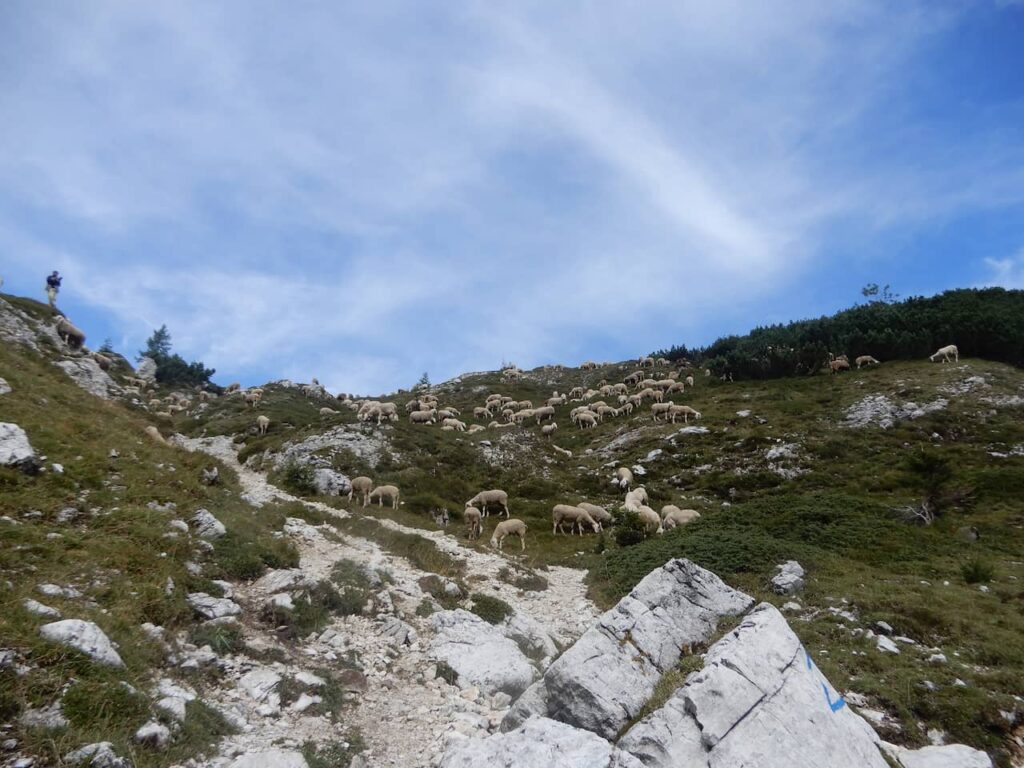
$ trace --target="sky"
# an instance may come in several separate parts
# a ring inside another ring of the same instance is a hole
[[[411,386],[425,370],[433,381],[513,362],[521,366],[630,358],[676,344],[699,345],[752,327],[829,313],[859,301],[861,286],[877,281],[905,297],[985,284],[1024,288],[1024,1],[866,0],[563,2],[235,1],[7,0],[0,4],[0,271],[6,292],[43,298],[44,276],[56,268],[66,277],[58,305],[98,345],[105,339],[131,357],[159,325],[168,325],[176,352],[216,369],[215,382],[319,379],[333,391],[375,394]]]

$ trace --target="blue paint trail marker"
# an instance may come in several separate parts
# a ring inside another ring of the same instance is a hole
[[[835,701],[832,700],[827,683],[822,681],[822,687],[825,699],[833,714],[837,712],[844,707],[846,703],[842,696],[838,696]],[[810,653],[805,648],[805,654],[807,669],[811,670],[814,666]]]

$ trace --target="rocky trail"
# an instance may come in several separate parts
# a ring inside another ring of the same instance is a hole
[[[452,534],[415,529],[378,518],[381,525],[430,539],[442,550],[466,562],[465,578],[477,591],[498,596],[516,610],[503,633],[466,612],[459,626],[437,628],[437,622],[416,615],[416,608],[426,596],[419,581],[432,575],[383,550],[376,542],[339,532],[331,525],[314,526],[290,517],[284,529],[300,550],[298,571],[273,571],[252,584],[233,587],[232,599],[244,608],[240,618],[250,648],[278,646],[271,626],[253,619],[270,601],[289,604],[288,590],[327,578],[338,561],[354,561],[371,573],[385,574],[389,583],[373,598],[373,619],[365,615],[339,617],[317,636],[303,639],[290,661],[261,664],[242,656],[222,659],[223,683],[203,697],[227,715],[240,732],[222,742],[218,765],[277,749],[294,749],[309,741],[326,744],[344,737],[326,717],[305,714],[317,697],[316,670],[342,668],[346,698],[356,706],[346,714],[346,725],[357,727],[368,745],[361,758],[371,765],[435,766],[451,740],[494,733],[515,695],[550,663],[550,656],[579,637],[600,613],[586,595],[585,571],[554,567],[543,572],[549,588],[538,591],[521,591],[502,581],[497,574],[510,563],[504,556],[464,548]],[[274,501],[297,502],[337,519],[350,514],[315,501],[302,500],[269,483],[263,475],[240,464],[230,439],[223,437],[189,439],[178,435],[174,441],[185,449],[210,454],[235,471],[248,501],[256,505]],[[479,686],[460,677],[461,686],[449,684],[437,674],[436,659],[463,644],[466,653],[494,653],[493,668]],[[284,679],[312,682],[296,702],[283,706],[277,689]],[[519,675],[526,659],[507,638],[513,637],[537,659],[523,682],[505,680],[504,665]],[[456,583],[445,584],[458,595]]]

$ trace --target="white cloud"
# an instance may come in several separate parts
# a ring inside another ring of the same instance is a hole
[[[520,365],[649,351],[652,339],[677,338],[710,326],[722,309],[751,306],[828,258],[829,227],[837,220],[863,233],[943,217],[960,210],[1019,204],[1024,196],[1024,148],[1008,134],[980,133],[949,143],[920,134],[918,122],[901,111],[904,74],[922,48],[957,21],[954,9],[872,2],[658,2],[598,9],[590,2],[446,5],[308,3],[301,12],[275,4],[136,3],[108,0],[53,9],[35,3],[10,12],[0,33],[0,246],[20,251],[11,261],[27,273],[41,256],[74,275],[66,290],[117,318],[127,340],[138,340],[166,322],[181,353],[242,377],[315,375],[340,389],[370,391],[410,384],[425,368],[436,378],[513,359]]]
[[[1024,248],[1020,248],[1013,256],[1001,259],[989,258],[983,260],[989,271],[989,276],[984,285],[1000,286],[1009,289],[1024,289]]]

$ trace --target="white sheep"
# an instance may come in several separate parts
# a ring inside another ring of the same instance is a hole
[[[649,500],[645,487],[641,485],[629,491],[626,495],[623,506],[636,512],[642,504],[646,504]]]
[[[435,422],[436,418],[434,410],[428,410],[424,411],[415,411],[409,414],[409,419],[412,424],[430,424]]]
[[[552,445],[552,448],[559,453],[569,458],[572,458],[573,454],[571,450],[564,449],[556,445]]]
[[[351,502],[355,493],[359,493],[363,495],[362,506],[367,506],[369,496],[374,486],[372,479],[365,476],[359,476],[351,480],[350,487],[347,500]]]
[[[251,405],[254,409],[257,408],[262,398],[263,394],[262,390],[250,390],[244,394],[244,402],[249,405]]]
[[[480,492],[466,502],[465,506],[470,507],[478,507],[485,518],[489,513],[488,508],[491,506],[498,506],[502,509],[498,512],[499,517],[503,510],[507,518],[511,515],[510,514],[508,503],[508,493],[499,489],[494,489]]]
[[[525,537],[527,529],[526,523],[518,519],[511,519],[501,522],[496,525],[490,541],[492,547],[496,547],[500,551],[502,548],[504,539],[510,536],[515,536],[519,537],[521,544],[521,550],[525,551]]]
[[[685,525],[701,517],[700,513],[692,509],[680,509],[674,505],[666,505],[661,509],[662,525],[665,530],[669,530],[679,526]]]
[[[337,415],[338,411],[329,407],[321,407],[319,410],[319,415],[322,417],[327,417],[333,415]]]
[[[590,515],[587,511],[577,506],[562,504],[555,504],[552,510],[553,528],[553,535],[560,531],[564,534],[564,527],[565,522],[570,522],[570,534],[574,529],[579,528],[579,534],[582,535],[584,525],[588,526],[596,533],[600,532],[600,526]]]
[[[384,499],[387,498],[391,506],[396,509],[399,504],[399,490],[397,486],[391,485],[382,485],[373,489],[370,493],[368,498],[371,505],[374,500],[378,500],[378,506],[383,507]]]
[[[555,416],[555,408],[549,405],[533,410],[532,415],[536,420],[537,424],[540,425],[542,421],[549,420],[553,420]]]
[[[467,425],[463,422],[455,418],[445,418],[442,423],[443,427],[449,427],[453,430],[463,432],[467,430]]]
[[[613,483],[617,485],[621,490],[628,491],[634,482],[634,474],[629,468],[624,466],[617,469]]]
[[[552,423],[544,424],[541,428],[541,433],[542,435],[550,438],[556,430],[557,430],[558,426],[556,422],[550,422]]]
[[[670,411],[673,407],[672,403],[657,402],[652,404],[651,410],[654,421],[659,421],[659,416],[664,416],[666,421],[668,420]]]
[[[676,423],[676,419],[681,415],[684,419],[684,423],[688,423],[688,419],[691,415],[697,420],[702,419],[702,414],[691,407],[686,405],[672,405],[669,410],[669,418],[672,424]]]
[[[229,384],[225,390],[225,394],[230,394],[241,391],[241,386],[240,382],[234,382]]]
[[[100,353],[94,353],[93,357],[99,367],[104,371],[108,371],[112,365],[112,360],[108,357]]]
[[[879,365],[880,361],[869,355],[858,356],[855,360],[855,363],[858,369],[860,369],[865,365]]]
[[[481,513],[479,509],[471,506],[467,506],[463,513],[466,524],[467,532],[467,538],[470,540],[478,539],[482,530]]]
[[[613,517],[608,510],[600,506],[586,502],[580,502],[577,506],[581,509],[585,510],[603,529],[604,525],[612,523]]]
[[[485,431],[486,427],[480,424],[473,424],[468,427],[467,434],[474,434],[478,432]]]
[[[144,432],[153,440],[158,443],[166,445],[168,444],[166,440],[155,426],[149,425],[144,428]]]
[[[473,408],[473,414],[474,418],[483,419],[489,418],[493,415],[491,411],[487,408],[478,406]]]
[[[933,363],[939,356],[943,357],[942,362],[945,363],[950,362],[950,355],[954,358],[957,363],[959,362],[959,353],[957,345],[949,345],[939,349],[929,357]]]
[[[580,429],[593,428],[597,426],[598,420],[596,415],[589,411],[578,413],[576,417],[576,422]]]
[[[264,415],[259,415],[256,420],[256,424],[258,431],[261,436],[266,434],[270,424],[270,419]]]
[[[657,512],[650,507],[645,505],[640,505],[636,511],[641,522],[645,529],[646,536],[652,533],[663,533],[662,521]]]
[[[63,316],[59,316],[56,325],[56,331],[58,335],[67,345],[70,349],[75,350],[81,349],[86,339],[85,333],[74,325]]]

